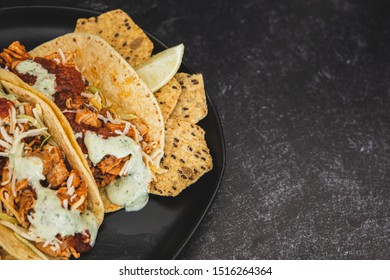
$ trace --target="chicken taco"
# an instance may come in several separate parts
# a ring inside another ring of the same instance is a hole
[[[38,97],[30,92],[11,83],[7,82],[13,74],[0,68],[0,171],[1,177],[0,190],[0,247],[14,257],[20,259],[44,259],[51,258],[68,259],[72,257],[77,258],[92,248],[95,242],[98,228],[102,221],[104,214],[103,205],[94,181],[76,153],[51,108]]]
[[[0,54],[0,63],[19,77],[13,76],[10,83],[27,89],[46,101],[55,112],[84,165],[88,167],[97,184],[107,212],[124,208],[128,211],[136,211],[145,206],[148,200],[148,189],[156,172],[158,172],[164,149],[164,123],[159,106],[152,93],[129,64],[106,42],[98,36],[81,33],[70,33],[43,44],[28,53],[19,42],[15,42]]]

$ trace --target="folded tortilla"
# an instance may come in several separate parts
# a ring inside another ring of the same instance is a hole
[[[32,80],[20,73],[38,75],[37,68],[31,69],[26,61],[21,68],[19,64],[15,67],[24,82],[15,75],[9,81],[15,85],[26,89],[41,98],[52,108],[67,134],[81,161],[87,167],[97,183],[104,205],[106,213],[124,208],[128,211],[135,211],[141,209],[148,201],[148,189],[154,176],[154,172],[158,170],[164,149],[164,123],[159,106],[153,94],[131,66],[103,39],[95,35],[80,33],[71,33],[42,44],[28,53],[36,63],[38,58],[50,58],[58,64],[66,64],[69,56],[75,68],[81,73],[86,85],[85,90],[80,94],[89,101],[80,107],[74,99],[68,100],[65,107],[65,100],[59,101],[57,87],[54,93],[47,89],[54,86],[38,79]],[[73,113],[77,115],[75,120],[70,120],[69,114]],[[40,59],[39,63],[48,63]],[[97,99],[99,104],[94,107]],[[86,125],[80,129],[80,124]],[[107,132],[107,126],[112,130]],[[112,175],[117,179],[112,181]],[[121,147],[119,150],[112,147]],[[117,130],[111,129],[118,126]]]
[[[19,259],[38,259],[55,258],[66,259],[72,256],[76,257],[92,248],[95,242],[98,228],[103,221],[104,213],[103,204],[96,185],[89,172],[80,159],[68,138],[64,129],[50,106],[36,95],[25,89],[8,81],[14,79],[14,74],[0,68],[0,151],[1,172],[0,199],[0,246],[11,255]]]

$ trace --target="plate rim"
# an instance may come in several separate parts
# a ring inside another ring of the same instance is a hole
[[[206,206],[199,217],[198,217],[191,230],[182,243],[177,246],[176,250],[174,250],[171,259],[176,259],[193,236],[205,217],[209,211],[222,184],[226,166],[226,146],[224,133],[221,119],[218,112],[216,105],[206,89],[205,90],[207,103],[210,104],[208,109],[213,111],[216,121],[218,129],[218,134],[220,135],[221,153],[221,169],[217,177],[215,190],[209,198]],[[90,9],[70,6],[38,5],[23,5],[19,6],[9,6],[0,8],[0,13],[12,11],[32,9],[50,9],[61,10],[76,11],[97,16],[105,12],[106,11],[98,11]],[[154,41],[168,49],[168,45],[158,38],[152,33],[142,28],[143,31]],[[188,68],[189,72],[196,73],[193,69],[183,57],[182,64]]]

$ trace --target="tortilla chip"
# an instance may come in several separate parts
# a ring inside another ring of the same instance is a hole
[[[174,119],[183,120],[195,124],[205,117],[208,112],[205,93],[203,78],[201,74],[193,74],[179,73],[174,76],[182,87],[182,91],[176,106],[171,115],[170,118]]]
[[[181,92],[181,87],[177,80],[173,77],[168,83],[159,90],[156,92],[154,94],[160,107],[163,117],[165,123],[169,118],[177,103]]]
[[[212,159],[208,148],[204,138],[204,130],[195,124],[191,124],[185,121],[171,119],[167,121],[166,128],[164,156],[161,163],[161,167],[167,171],[161,174],[156,174],[157,182],[153,182],[150,188],[150,193],[163,196],[176,196],[187,187],[197,181],[205,173],[212,169]]]
[[[77,20],[75,32],[95,34],[100,36],[104,39],[127,60],[129,64],[133,67],[150,58],[153,50],[153,43],[142,30],[125,12],[119,9],[117,9],[100,15],[100,16],[87,19],[82,18]]]

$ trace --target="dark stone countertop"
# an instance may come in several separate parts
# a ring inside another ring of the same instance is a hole
[[[196,71],[203,73],[207,90],[217,106],[223,124],[227,149],[227,164],[224,179],[214,203],[197,231],[179,256],[180,259],[390,259],[390,16],[390,3],[386,1],[260,1],[184,1],[128,0],[116,1],[62,0],[61,5],[104,11],[122,7],[140,26],[171,46],[183,42],[186,46],[185,58]],[[53,5],[51,1],[2,0],[0,7],[31,4]]]

